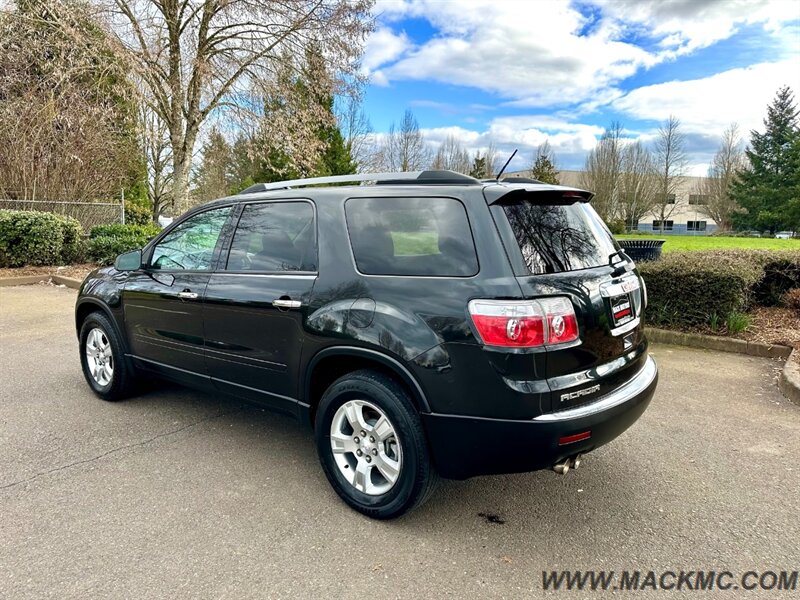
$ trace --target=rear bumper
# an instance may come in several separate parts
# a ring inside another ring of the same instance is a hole
[[[616,438],[638,419],[651,401],[658,379],[657,365],[652,357],[648,357],[643,368],[633,377],[615,390],[594,402],[563,411],[545,414],[531,420],[512,420],[437,414],[421,414],[437,470],[445,478],[462,479],[479,475],[533,471],[548,468],[566,458],[588,452]],[[591,431],[590,439],[559,446],[561,437]]]

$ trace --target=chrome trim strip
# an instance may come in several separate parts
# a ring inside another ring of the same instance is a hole
[[[632,320],[614,329],[611,329],[610,332],[612,336],[618,336],[628,332],[634,329],[639,325],[640,321],[640,317],[637,317]]]
[[[629,381],[606,396],[590,404],[585,405],[552,413],[544,414],[534,418],[534,422],[557,422],[583,418],[595,415],[623,404],[649,387],[657,375],[657,366],[654,359],[648,356],[645,366]]]
[[[609,298],[629,293],[640,288],[639,278],[634,273],[628,273],[619,280],[615,282],[610,282],[600,285],[600,292],[601,296]]]

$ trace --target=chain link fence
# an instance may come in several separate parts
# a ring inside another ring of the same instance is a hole
[[[79,221],[86,232],[90,231],[93,226],[118,223],[123,221],[124,208],[122,202],[118,201],[110,202],[81,202],[57,201],[20,200],[0,199],[0,209],[39,211],[74,217]]]

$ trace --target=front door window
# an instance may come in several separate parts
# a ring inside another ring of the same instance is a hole
[[[223,227],[232,208],[228,206],[222,208],[206,211],[190,218],[178,225],[159,242],[154,249],[150,262],[151,269],[168,270],[206,271],[211,269],[213,261],[215,249]]]

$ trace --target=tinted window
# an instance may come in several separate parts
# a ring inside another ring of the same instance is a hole
[[[313,207],[309,202],[277,202],[246,205],[240,218],[232,243],[226,270],[275,272],[286,271],[315,271],[317,267],[316,252],[316,232]]]
[[[162,239],[155,247],[150,261],[151,268],[169,270],[211,270],[215,246],[232,207],[225,207],[220,209],[210,210],[196,215],[179,224]]]
[[[583,203],[568,205],[541,205],[530,202],[518,202],[501,205],[513,231],[529,271],[533,274],[564,272],[590,268],[609,264],[610,255],[616,251],[611,235],[591,206]]]
[[[366,274],[425,276],[472,276],[478,272],[478,262],[465,208],[458,200],[447,198],[354,198],[348,200],[345,206],[348,229],[355,258],[359,271]]]

